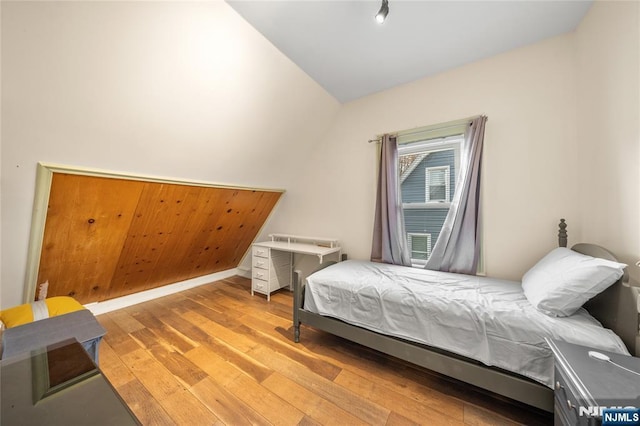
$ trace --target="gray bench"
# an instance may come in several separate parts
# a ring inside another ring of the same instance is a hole
[[[7,358],[47,346],[67,339],[74,338],[80,343],[98,366],[99,344],[106,332],[89,310],[84,309],[66,314],[32,322],[5,330],[3,336],[3,345],[2,360]]]

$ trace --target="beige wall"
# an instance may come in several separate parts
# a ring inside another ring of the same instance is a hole
[[[341,106],[223,2],[2,2],[2,276],[1,307],[22,303],[37,161],[141,174],[258,187],[291,188],[311,149]],[[278,208],[278,215],[292,211],[292,197],[286,193]]]
[[[612,249],[624,262],[633,265],[640,257],[640,53],[640,3],[636,1],[595,2],[576,33],[578,106],[578,151],[576,157],[581,178],[579,199],[582,213],[581,221],[584,241],[594,241]],[[628,269],[635,280],[640,281],[640,268],[632,266]]]
[[[558,218],[567,218],[570,244],[586,241],[605,245],[630,265],[640,258],[639,169],[639,139],[638,2],[597,2],[577,31],[389,90],[345,105],[325,141],[316,148],[314,166],[307,177],[307,184],[314,196],[302,205],[295,230],[303,233],[311,229],[342,238],[345,248],[352,258],[369,258],[374,202],[376,147],[366,142],[377,134],[444,122],[479,114],[488,115],[482,178],[484,251],[485,269],[488,275],[516,280],[556,243]],[[630,266],[631,275],[637,279],[639,268]]]
[[[591,240],[607,246],[630,262],[640,257],[639,237],[638,72],[638,2],[596,2],[576,33],[557,37],[343,105],[339,104],[250,27],[223,2],[189,3],[157,2],[98,3],[80,2],[2,2],[2,307],[21,302],[37,160],[127,172],[253,186],[281,187],[288,190],[265,231],[339,237],[352,258],[369,258],[374,201],[376,146],[366,142],[377,134],[453,120],[483,113],[488,115],[483,174],[483,222],[486,272],[492,276],[519,279],[524,271],[556,243],[556,225],[560,216],[568,219],[571,242]],[[601,162],[602,174],[593,175],[595,161]]]
[[[486,272],[493,276],[519,279],[524,271],[544,253],[556,245],[557,223],[562,216],[567,219],[575,234],[580,222],[578,195],[577,165],[571,160],[576,151],[575,63],[573,35],[565,35],[374,95],[345,105],[326,140],[316,149],[314,166],[307,177],[307,183],[314,197],[302,204],[295,232],[308,232],[311,228],[343,239],[346,250],[352,258],[369,258],[374,200],[376,146],[366,142],[377,134],[454,120],[480,114],[488,115],[483,164],[483,226]]]

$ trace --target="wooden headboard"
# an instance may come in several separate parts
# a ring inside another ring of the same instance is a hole
[[[640,287],[634,287],[629,285],[628,271],[625,269],[624,275],[610,287],[587,302],[584,306],[587,311],[607,328],[615,332],[623,341],[632,355],[640,356]],[[615,255],[603,247],[593,244],[580,243],[572,246],[571,249],[582,254],[614,261],[618,261]],[[559,243],[560,247],[566,247],[567,240],[566,223],[562,218],[559,227]]]

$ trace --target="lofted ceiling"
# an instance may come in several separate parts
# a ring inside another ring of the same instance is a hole
[[[518,0],[490,1],[413,1],[389,0],[389,16],[382,25],[375,23],[374,16],[380,7],[381,1],[315,1],[227,0],[228,4],[281,51],[339,101],[346,102],[427,76],[574,30],[585,15],[593,1],[572,0],[568,1]]]

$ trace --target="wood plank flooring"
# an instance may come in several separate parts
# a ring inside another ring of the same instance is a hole
[[[300,344],[293,343],[291,292],[284,290],[273,294],[269,303],[263,295],[250,296],[250,279],[235,277],[98,316],[107,333],[100,347],[100,367],[121,396],[144,425],[364,425],[402,425],[419,424],[442,425],[477,425],[552,424],[552,415],[529,407],[488,395],[470,386],[438,375],[309,327],[302,327]]]

